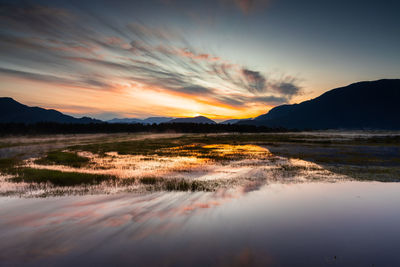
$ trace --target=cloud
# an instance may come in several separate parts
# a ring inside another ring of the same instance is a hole
[[[267,96],[255,96],[257,97],[252,97],[251,101],[263,103],[267,103],[271,105],[279,105],[287,102],[289,100],[285,97]]]
[[[178,52],[180,56],[188,57],[194,59],[203,60],[212,61],[216,61],[220,60],[220,58],[206,53],[197,54],[187,50],[188,49],[182,49]]]
[[[247,13],[253,8],[255,0],[235,0],[237,6],[245,13]]]
[[[285,77],[278,81],[270,84],[269,85],[272,89],[280,94],[290,97],[297,95],[301,92],[301,88],[295,83],[297,83],[297,79],[290,77]]]
[[[65,9],[33,4],[27,4],[20,5],[14,4],[0,4],[0,20],[10,28],[23,32],[33,34],[42,34],[47,36],[62,37],[67,38],[71,33],[76,36],[78,35],[85,36],[86,29],[81,28],[75,15],[67,10]]]
[[[45,74],[15,70],[12,69],[0,68],[0,75],[5,75],[35,81],[48,83],[56,85],[72,86],[90,89],[99,89],[103,90],[108,89],[113,89],[112,85],[106,82],[101,80],[98,78],[96,79],[84,77],[69,78],[57,76],[49,74]]]
[[[285,95],[290,95],[290,96],[298,94],[298,93],[300,90],[301,89],[297,86],[295,84],[286,82],[283,82],[276,85],[274,85],[275,90],[276,90],[281,93]]]
[[[172,94],[185,95],[189,98],[207,100],[211,103],[236,107],[246,107],[255,103],[259,104],[272,105],[285,103],[300,91],[296,80],[291,77],[277,80],[271,74],[267,76],[260,71],[234,64],[229,61],[211,53],[197,49],[177,31],[169,28],[149,26],[136,22],[119,25],[109,21],[104,17],[84,11],[78,12],[70,10],[33,5],[0,5],[0,25],[7,25],[7,29],[1,30],[0,41],[2,48],[0,52],[0,74],[54,84],[60,84],[98,90],[114,90],[119,86],[136,85]],[[251,10],[259,1],[235,1],[245,10]]]
[[[182,90],[183,92],[187,92],[197,94],[206,94],[213,93],[213,91],[211,89],[199,86],[186,86],[188,87],[183,87]]]
[[[288,102],[288,98],[284,97],[278,97],[270,95],[262,96],[250,96],[236,95],[233,95],[229,96],[221,96],[217,98],[224,103],[228,103],[230,105],[234,106],[239,107],[244,105],[244,103],[250,104],[259,103],[257,104],[274,105],[279,105]]]
[[[239,9],[243,14],[247,15],[251,12],[255,10],[261,10],[265,8],[268,4],[271,1],[269,0],[221,0],[223,3],[232,5]]]
[[[247,87],[249,91],[256,94],[265,92],[266,80],[264,76],[259,72],[246,69],[242,69],[241,71],[247,83]]]

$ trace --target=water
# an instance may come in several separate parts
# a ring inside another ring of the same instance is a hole
[[[399,211],[400,195],[400,183],[389,183],[344,181],[333,183],[275,183],[252,189],[246,188],[227,189],[214,192],[160,192],[148,194],[126,194],[52,197],[43,199],[9,198],[0,198],[0,266],[48,266],[101,265],[124,266],[339,266],[400,266],[400,258],[397,245],[400,239],[400,215]]]
[[[112,151],[99,155],[80,150],[78,154],[90,158],[89,164],[80,168],[58,165],[39,165],[33,160],[47,151],[75,144],[97,143],[153,138],[174,137],[174,135],[122,135],[68,136],[8,139],[2,143],[16,145],[0,148],[0,156],[10,157],[23,152],[24,166],[68,172],[79,172],[115,175],[119,180],[90,186],[63,187],[45,184],[15,183],[9,180],[10,175],[0,175],[0,266],[207,266],[400,266],[400,259],[397,246],[400,240],[400,183],[383,183],[370,180],[394,181],[400,178],[399,147],[394,138],[389,143],[378,146],[372,142],[354,142],[355,138],[362,138],[398,135],[398,133],[371,133],[313,132],[315,133],[282,134],[286,139],[277,138],[273,143],[238,145],[217,144],[205,145],[194,151],[189,145],[163,149],[164,154],[122,155]],[[165,192],[166,188],[141,183],[139,178],[148,176],[163,179],[182,179],[215,184],[214,192]],[[334,142],[328,145],[315,143],[316,140]],[[132,184],[118,183],[131,178],[135,178]]]

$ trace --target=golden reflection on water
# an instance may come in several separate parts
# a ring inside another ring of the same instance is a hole
[[[192,146],[183,146],[170,148],[163,151],[174,151],[172,155],[167,156],[149,155],[121,155],[116,152],[109,152],[104,155],[99,155],[88,152],[77,152],[81,156],[87,157],[91,160],[89,167],[77,168],[61,165],[43,165],[35,164],[33,159],[27,162],[27,166],[32,168],[56,170],[70,172],[76,172],[114,175],[120,178],[149,177],[174,177],[183,172],[187,177],[191,177],[190,172],[205,172],[220,164],[210,159],[216,155],[222,158],[234,155],[242,157],[239,159],[250,158],[252,159],[264,157],[265,158],[271,155],[268,149],[253,145],[235,145],[218,144],[214,145],[208,145],[200,147],[206,151],[191,150]],[[187,155],[190,150],[189,156],[180,156]]]
[[[247,154],[251,153],[252,154],[262,154],[266,153],[271,155],[271,154],[268,149],[257,145],[240,145],[220,144],[214,144],[210,145],[206,145],[202,147],[208,149],[212,149],[216,152],[218,152],[222,154],[243,153]]]
[[[134,178],[136,182],[128,185],[104,183],[99,185],[91,186],[89,192],[104,192],[111,193],[132,190],[136,191],[144,187],[136,180],[145,177],[151,177],[163,179],[176,179],[195,180],[209,182],[215,182],[215,189],[222,187],[229,188],[239,186],[247,190],[254,190],[269,182],[303,182],[308,180],[331,179],[338,179],[338,176],[316,164],[298,159],[291,159],[275,156],[266,148],[255,145],[240,145],[214,144],[201,146],[197,145],[183,146],[164,149],[160,155],[122,155],[115,152],[110,152],[102,155],[94,154],[84,151],[77,153],[81,156],[88,157],[91,161],[86,167],[77,168],[61,165],[43,165],[35,164],[33,158],[26,161],[26,167],[41,169],[57,170],[65,172],[75,172],[97,174],[112,175],[122,179]],[[58,189],[50,185],[42,185],[36,192],[30,184],[23,183],[17,184],[8,182],[4,177],[0,182],[0,193],[15,191],[21,194],[29,188],[30,192],[36,194]],[[79,186],[74,186],[69,192],[80,191]],[[86,186],[83,190],[88,190]]]

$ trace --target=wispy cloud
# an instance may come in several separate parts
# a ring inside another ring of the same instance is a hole
[[[266,80],[264,76],[259,72],[246,69],[242,69],[241,71],[244,78],[245,78],[247,89],[251,92],[255,94],[263,93],[267,89],[266,86]]]
[[[222,2],[230,4],[236,6],[242,13],[247,15],[248,14],[253,11],[257,9],[261,9],[265,8],[270,1],[271,0],[221,0]]]
[[[0,9],[0,24],[5,26],[0,35],[0,44],[2,48],[0,52],[0,74],[14,76],[48,83],[68,85],[97,90],[115,90],[117,86],[137,85],[154,90],[159,90],[165,93],[177,94],[181,96],[194,97],[201,101],[234,107],[245,107],[255,104],[275,105],[287,102],[301,91],[295,78],[275,79],[272,74],[267,75],[257,70],[235,64],[212,53],[197,49],[178,31],[169,28],[149,26],[136,22],[132,22],[121,25],[89,13],[35,5],[3,5]],[[252,8],[256,1],[234,1],[246,12]]]
[[[83,88],[92,89],[98,90],[98,89],[102,90],[106,88],[111,90],[113,87],[112,85],[103,80],[98,77],[95,78],[91,77],[80,77],[76,76],[72,78],[39,73],[7,69],[0,67],[0,74],[22,78],[34,81],[42,82],[56,85],[60,85],[71,86]]]

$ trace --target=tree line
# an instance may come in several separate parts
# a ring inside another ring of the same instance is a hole
[[[284,128],[272,128],[264,126],[228,124],[208,124],[186,123],[173,123],[151,124],[142,124],[102,123],[78,124],[43,122],[33,124],[15,123],[0,123],[0,135],[26,135],[49,134],[68,134],[91,133],[120,133],[124,132],[133,133],[138,132],[161,133],[219,133],[228,132],[251,133],[285,132],[294,131]]]

